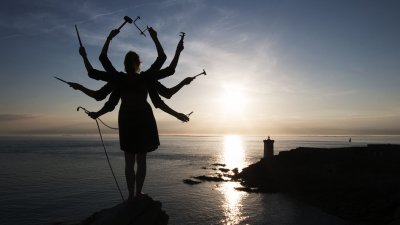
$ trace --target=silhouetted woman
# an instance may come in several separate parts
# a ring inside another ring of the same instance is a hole
[[[121,99],[121,103],[118,120],[119,128],[120,146],[125,154],[125,171],[129,194],[128,200],[132,201],[134,197],[143,197],[142,189],[146,173],[146,159],[147,153],[156,150],[160,144],[156,122],[151,108],[146,100],[148,94],[154,106],[184,122],[189,121],[189,118],[184,114],[176,112],[165,104],[158,95],[156,88],[156,76],[166,59],[166,56],[154,30],[150,27],[149,32],[155,44],[158,52],[158,57],[149,69],[144,72],[140,72],[140,68],[141,62],[138,54],[131,51],[126,54],[124,62],[126,73],[120,72],[105,72],[92,69],[89,72],[90,77],[97,79],[106,81],[113,85],[113,91],[109,99],[105,104],[104,107],[97,112],[92,112],[88,114],[94,119],[108,112],[112,111]],[[137,171],[134,170],[135,162],[137,163]]]

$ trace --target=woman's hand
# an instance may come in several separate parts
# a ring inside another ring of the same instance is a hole
[[[184,43],[182,39],[178,44],[177,48],[177,52],[182,52],[184,49]]]
[[[99,117],[98,112],[89,112],[88,115],[90,117],[93,119],[97,119]]]
[[[189,117],[186,115],[182,113],[178,113],[176,116],[176,118],[182,121],[183,122],[188,122],[189,121]]]
[[[191,77],[188,77],[184,79],[183,82],[185,85],[189,85],[195,78]]]
[[[157,32],[151,27],[149,27],[148,30],[150,35],[152,39],[156,39],[157,37]]]
[[[86,57],[87,55],[87,54],[84,47],[83,46],[79,48],[79,53],[82,57]]]
[[[81,89],[82,85],[78,84],[79,83],[68,82],[69,86],[76,90],[80,90]]]
[[[112,40],[120,31],[116,29],[115,29],[111,31],[108,37],[109,40]]]

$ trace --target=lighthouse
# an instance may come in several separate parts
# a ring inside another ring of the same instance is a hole
[[[268,135],[268,139],[264,140],[263,139],[264,145],[264,155],[263,159],[267,161],[269,161],[273,159],[274,151],[274,146],[273,148],[274,140],[271,140],[269,136]]]

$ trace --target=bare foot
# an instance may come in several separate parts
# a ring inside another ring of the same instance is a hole
[[[141,199],[150,197],[146,194],[141,192],[142,193],[136,193],[136,198]]]

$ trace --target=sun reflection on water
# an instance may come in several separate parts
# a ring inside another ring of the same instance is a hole
[[[242,140],[240,136],[236,135],[229,135],[224,137],[223,161],[229,169],[238,168],[239,172],[244,166],[245,160],[245,151],[244,149]]]
[[[219,188],[218,190],[221,191],[224,196],[224,201],[222,205],[224,212],[225,218],[221,223],[229,225],[240,224],[246,217],[242,215],[243,202],[243,198],[248,195],[247,193],[235,190],[235,187],[240,187],[240,184],[237,182],[224,182]],[[245,162],[245,152],[242,141],[241,137],[236,135],[230,135],[224,137],[224,142],[223,161],[229,169],[238,168],[240,172],[243,167]]]

